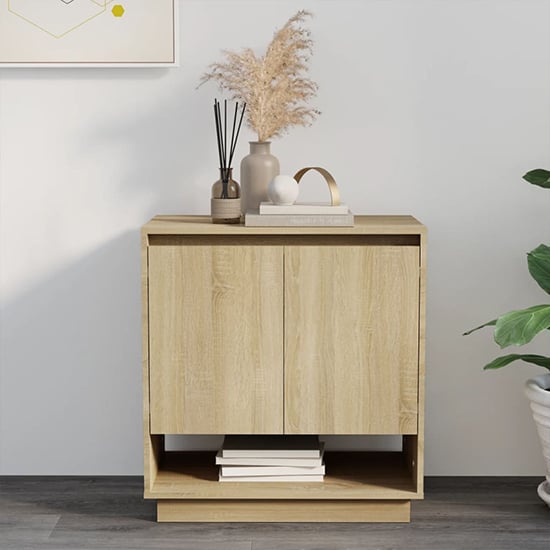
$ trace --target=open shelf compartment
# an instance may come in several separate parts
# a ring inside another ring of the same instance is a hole
[[[229,482],[219,483],[218,478],[218,467],[215,463],[215,452],[198,452],[162,451],[159,456],[158,470],[145,494],[146,498],[165,499],[275,499],[334,500],[406,500],[422,498],[422,492],[418,489],[412,469],[409,465],[405,452],[325,452],[326,475],[323,482],[257,482]]]

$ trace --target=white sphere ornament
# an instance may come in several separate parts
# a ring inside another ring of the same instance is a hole
[[[297,181],[292,176],[286,175],[278,175],[268,184],[268,196],[272,203],[276,205],[292,205],[298,197],[299,191],[299,186]]]

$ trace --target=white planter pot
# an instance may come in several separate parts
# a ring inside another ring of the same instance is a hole
[[[538,488],[538,496],[550,507],[550,391],[546,391],[550,388],[550,374],[543,374],[527,381],[525,389],[527,397],[529,398],[533,415],[541,442],[546,463],[546,480],[541,483]]]

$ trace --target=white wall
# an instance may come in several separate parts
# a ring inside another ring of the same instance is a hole
[[[525,252],[550,237],[550,193],[521,182],[521,175],[533,167],[550,167],[550,2],[546,0],[255,0],[185,0],[181,2],[182,67],[175,69],[0,69],[0,274],[1,278],[0,373],[0,474],[140,474],[142,469],[140,349],[139,226],[156,213],[206,213],[217,164],[210,105],[216,92],[213,86],[194,90],[201,74],[222,48],[261,47],[295,10],[305,6],[317,14],[311,25],[316,45],[311,72],[321,86],[316,104],[323,114],[312,128],[295,130],[272,145],[285,173],[314,162],[330,169],[337,177],[345,199],[357,214],[412,213],[429,226],[426,469],[428,475],[543,475],[543,464],[521,383],[538,369],[519,365],[497,373],[483,373],[480,366],[498,353],[489,332],[463,339],[460,332],[505,310],[541,302],[546,298],[526,272]],[[237,153],[243,157],[251,133],[245,133]],[[548,340],[532,347],[549,354]]]

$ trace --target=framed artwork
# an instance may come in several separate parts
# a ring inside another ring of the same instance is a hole
[[[178,39],[177,0],[0,0],[0,67],[57,67],[76,66],[95,67],[178,66]]]

